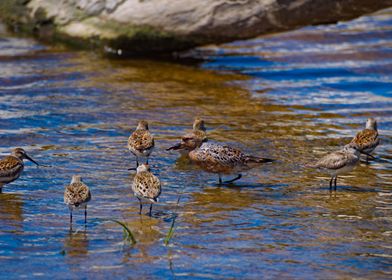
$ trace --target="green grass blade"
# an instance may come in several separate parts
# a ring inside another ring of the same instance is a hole
[[[131,231],[126,224],[120,221],[116,220],[111,220],[111,221],[116,223],[120,225],[121,226],[122,226],[124,232],[126,232],[127,236],[127,240],[130,241],[131,241],[132,245],[136,244],[137,243],[136,240],[133,235]]]
[[[165,238],[164,243],[167,246],[169,243],[174,233],[174,229],[175,223],[177,216],[175,216],[172,221],[171,226]]]

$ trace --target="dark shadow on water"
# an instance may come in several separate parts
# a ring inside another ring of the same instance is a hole
[[[377,193],[377,191],[373,189],[365,189],[361,187],[349,186],[337,186],[337,190],[331,192],[335,192],[338,193],[340,191],[352,192],[359,193]],[[329,188],[328,186],[328,190],[329,192]]]
[[[219,187],[233,189],[248,189],[246,188],[253,189],[266,189],[266,188],[270,189],[274,189],[289,186],[286,184],[275,184],[255,183],[247,183],[241,182],[237,181],[239,182],[224,183],[222,184],[216,183],[211,185],[211,186],[219,188]]]

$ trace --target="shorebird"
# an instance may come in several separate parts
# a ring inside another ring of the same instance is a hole
[[[130,136],[128,140],[128,148],[131,152],[136,158],[136,167],[139,166],[139,157],[146,158],[146,162],[148,165],[148,158],[152,151],[154,147],[154,139],[149,130],[147,121],[140,121],[136,129]]]
[[[87,204],[91,199],[91,194],[89,189],[87,185],[82,182],[81,176],[75,175],[72,178],[71,183],[65,188],[64,197],[64,203],[68,205],[70,212],[70,224],[72,228],[72,213],[74,208],[84,207],[85,213],[85,225],[87,221]]]
[[[24,167],[23,159],[26,159],[34,163],[38,166],[38,163],[28,156],[24,149],[20,148],[16,148],[12,150],[11,155],[4,158],[0,161],[0,193],[2,192],[2,188],[4,185],[12,182],[19,178],[19,177],[23,171]]]
[[[190,138],[197,138],[201,140],[203,142],[207,141],[206,129],[204,121],[200,118],[196,117],[194,121],[193,126],[193,131],[189,132],[182,136],[182,142],[183,142]],[[165,150],[168,150],[166,151],[173,150],[178,150],[182,153],[189,153],[190,150],[189,150],[185,147],[181,149],[181,143],[179,143],[175,145]]]
[[[369,154],[379,145],[380,139],[378,138],[377,123],[375,119],[373,118],[369,118],[366,123],[366,128],[363,130],[357,133],[357,134],[352,140],[350,143],[355,145],[359,147],[360,152],[366,154],[366,162],[368,162],[369,157],[373,158],[374,159],[375,158]]]
[[[359,162],[360,154],[360,150],[358,146],[354,144],[349,144],[344,146],[341,150],[331,153],[325,156],[320,159],[314,164],[309,164],[307,167],[318,168],[328,173],[331,177],[329,185],[332,192],[332,186],[336,192],[337,184],[337,177],[342,174],[350,172],[357,164]]]
[[[137,172],[134,178],[132,186],[132,190],[134,194],[138,199],[140,204],[139,215],[142,211],[142,200],[146,200],[146,201],[150,202],[150,207],[149,214],[151,217],[153,203],[156,203],[159,196],[161,192],[161,184],[159,178],[151,173],[150,168],[148,164],[142,164],[136,168]]]
[[[272,162],[272,159],[258,157],[247,155],[235,148],[225,145],[210,143],[198,137],[190,136],[190,137],[182,139],[181,143],[171,148],[174,150],[183,149],[190,150],[189,155],[190,159],[204,170],[208,172],[218,174],[219,178],[219,184],[226,183],[231,183],[241,178],[242,176],[241,172],[248,170],[262,163]],[[231,180],[223,182],[222,179],[222,174],[231,174],[233,173],[238,173],[238,176]]]

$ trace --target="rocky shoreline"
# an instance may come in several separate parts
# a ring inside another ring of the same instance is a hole
[[[347,20],[388,7],[392,6],[392,0],[367,1],[363,0],[282,0],[200,0],[196,1],[184,0],[1,0],[0,5],[0,20],[13,30],[35,35],[40,38],[46,40],[66,42],[82,48],[90,48],[107,49],[119,54],[128,53],[132,54],[145,53],[152,54],[179,51],[202,45],[214,43],[221,43],[255,37],[259,35],[288,30],[308,25],[331,23],[343,20]]]

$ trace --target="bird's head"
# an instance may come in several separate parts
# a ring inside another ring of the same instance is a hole
[[[137,128],[138,129],[143,129],[147,130],[149,129],[148,122],[144,120],[140,120],[142,121],[139,121]]]
[[[377,130],[377,121],[373,118],[368,118],[367,122],[366,123],[366,128],[369,129]]]
[[[29,156],[23,148],[17,148],[13,149],[11,154],[16,157],[20,159],[21,160],[26,159],[32,162],[38,166],[39,164]]]

